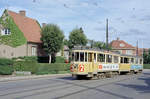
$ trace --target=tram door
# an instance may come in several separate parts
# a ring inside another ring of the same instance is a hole
[[[93,71],[94,59],[93,61],[94,54],[91,52],[89,52],[88,55],[88,70],[89,72],[93,72]]]

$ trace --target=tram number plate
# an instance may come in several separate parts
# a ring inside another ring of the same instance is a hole
[[[80,72],[84,72],[84,65],[79,64],[81,65],[79,65],[79,70]]]

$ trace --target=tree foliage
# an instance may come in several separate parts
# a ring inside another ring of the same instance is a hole
[[[64,37],[63,31],[56,25],[54,24],[50,24],[46,25],[46,26],[42,28],[41,33],[41,40],[43,44],[43,48],[47,54],[52,55],[53,55],[58,52],[59,52],[62,46]]]
[[[150,48],[147,53],[145,50],[143,52],[144,64],[150,64]]]
[[[78,28],[80,29],[76,28],[74,29],[70,32],[68,44],[69,48],[73,48],[75,46],[79,46],[77,45],[81,46],[85,46],[87,43],[87,39],[85,35],[83,30],[81,29],[83,28]]]
[[[88,40],[89,44],[90,47],[93,48],[106,49],[107,49],[107,47],[105,43],[100,41]],[[111,50],[111,46],[109,44],[108,49]]]

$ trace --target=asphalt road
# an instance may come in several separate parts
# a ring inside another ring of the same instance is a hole
[[[70,74],[70,76],[66,75],[67,76],[58,76],[35,79],[25,80],[14,81],[4,82],[0,82],[0,99],[150,99],[150,70],[145,70],[142,74],[134,75],[123,75],[112,78],[103,79],[97,80],[79,80],[73,79]]]

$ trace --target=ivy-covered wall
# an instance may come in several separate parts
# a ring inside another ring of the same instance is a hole
[[[8,14],[7,10],[5,10],[3,15],[0,19],[0,25],[1,23],[3,27],[9,29],[10,29],[11,34],[9,35],[0,35],[0,43],[11,46],[12,47],[16,47],[27,43],[27,41],[25,37],[24,36],[24,35],[15,23],[12,17],[8,15]]]

